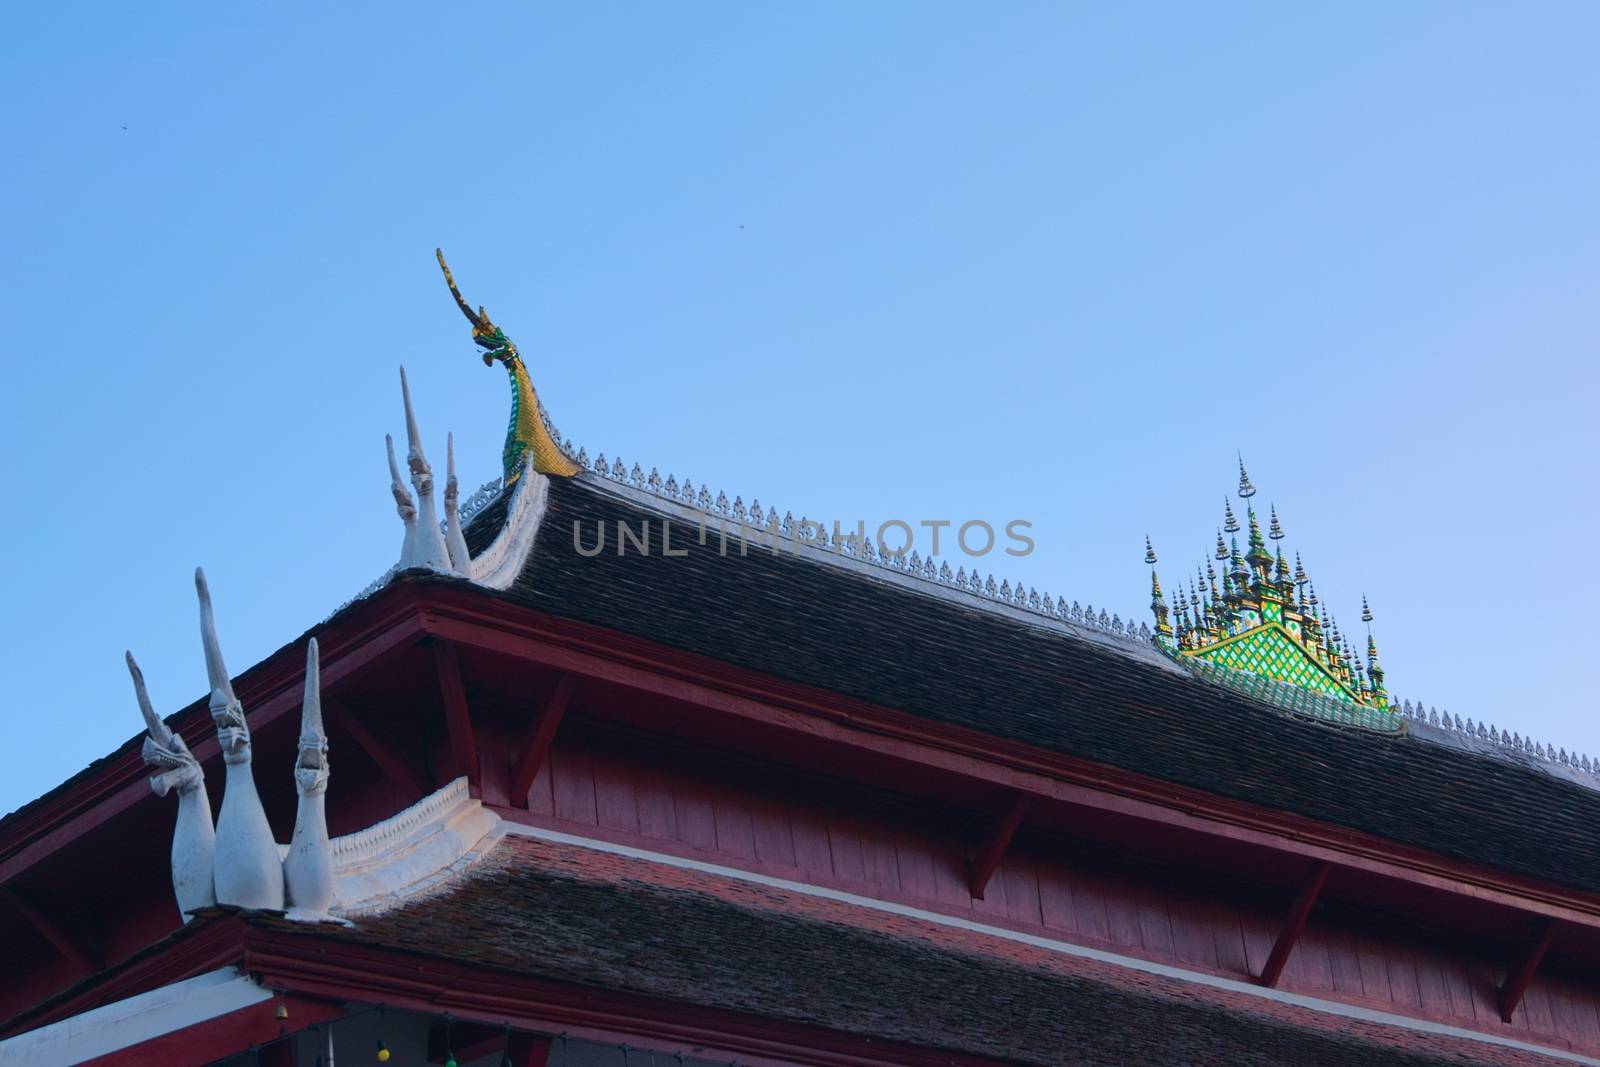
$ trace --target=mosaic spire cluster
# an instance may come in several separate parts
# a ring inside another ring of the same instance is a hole
[[[1242,501],[1246,524],[1241,527],[1229,499],[1224,500],[1223,518],[1210,559],[1174,587],[1170,608],[1156,571],[1157,556],[1147,536],[1144,561],[1152,566],[1152,602],[1157,642],[1173,654],[1231,670],[1245,672],[1367,706],[1388,708],[1389,698],[1370,625],[1373,615],[1363,596],[1361,619],[1366,628],[1366,649],[1359,648],[1356,637],[1344,633],[1325,604],[1320,600],[1297,552],[1292,570],[1282,544],[1286,535],[1274,505],[1269,505],[1265,534],[1251,500],[1256,493],[1241,458],[1237,494]]]

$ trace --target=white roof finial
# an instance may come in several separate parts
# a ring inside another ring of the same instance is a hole
[[[397,503],[403,521],[407,522],[407,535],[403,545],[399,569],[425,568],[450,573],[452,569],[444,541],[436,524],[436,510],[433,498],[434,480],[422,448],[421,437],[412,405],[404,366],[400,370],[408,444],[407,461],[412,485],[416,492],[416,502],[412,504],[408,495],[403,499],[393,452],[392,439],[388,439],[391,469]]]
[[[447,435],[447,478],[444,496],[446,534],[446,545],[452,568],[458,574],[464,577],[470,577],[470,553],[461,529],[458,505],[459,488],[454,463],[453,432]]]

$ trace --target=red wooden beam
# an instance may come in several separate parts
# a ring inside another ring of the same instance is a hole
[[[1331,863],[1319,860],[1313,867],[1307,881],[1302,888],[1269,955],[1259,979],[1261,986],[1274,987],[1305,925],[1331,870]]]
[[[972,898],[983,900],[986,886],[1000,863],[1015,834],[1032,803],[1032,798],[1025,794],[1017,794],[1009,808],[994,826],[983,847],[969,865],[969,890]]]
[[[434,644],[434,655],[441,695],[443,700],[451,761],[450,780],[463,775],[467,776],[475,796],[479,782],[478,754],[456,647],[450,641],[440,640]]]
[[[902,1067],[992,1067],[993,1059],[828,1029],[820,1025],[779,1021],[729,1010],[592,987],[572,985],[412,955],[399,951],[275,930],[250,929],[246,966],[267,985],[301,994],[439,1015],[447,1012],[459,1026],[469,1021],[539,1033],[563,1032],[573,1039],[613,1045],[647,1045],[663,1052],[680,1049],[706,1059],[813,1064],[817,1067],[867,1067],[893,1063]]]
[[[1552,941],[1556,926],[1555,921],[1546,919],[1537,925],[1533,939],[1516,964],[1508,970],[1507,976],[1499,991],[1499,1006],[1502,1022],[1511,1023],[1515,1011]]]
[[[576,675],[562,674],[551,696],[539,714],[514,765],[511,781],[510,800],[513,805],[527,808],[528,795],[570,701],[577,684]]]
[[[27,900],[18,891],[0,886],[0,899],[4,899],[23,919],[54,946],[59,953],[86,975],[100,970],[99,954],[91,951]]]
[[[413,772],[393,749],[364,725],[351,707],[339,701],[324,701],[325,705],[331,713],[331,720],[340,726],[373,761],[390,781],[409,794],[424,796],[432,791],[427,782]]]
[[[266,1046],[260,1061],[263,1065],[286,1062],[283,1057],[288,1053],[292,1064],[292,1047],[282,1037],[343,1015],[346,1011],[340,1006],[318,999],[283,996],[156,1036],[86,1061],[81,1067],[134,1067],[151,1064],[198,1064],[215,1062],[243,1053],[256,1046]],[[287,1018],[280,1019],[277,1014],[280,1005],[288,1010]]]

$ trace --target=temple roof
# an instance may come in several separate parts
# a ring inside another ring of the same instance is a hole
[[[814,548],[787,545],[775,556],[762,546],[720,555],[716,535],[698,544],[694,513],[626,483],[590,475],[548,481],[548,504],[528,561],[503,596],[551,615],[575,619],[918,716],[1361,831],[1542,880],[1600,892],[1600,877],[1589,858],[1600,850],[1600,794],[1522,754],[1415,723],[1391,735],[1329,725],[1193,676],[1148,642],[1000,604],[984,596]],[[674,555],[604,552],[589,558],[574,551],[574,522],[592,543],[594,523],[656,524],[674,520]],[[494,537],[505,518],[506,498],[482,507],[466,533],[474,551]]]
[[[337,960],[342,947],[362,951],[378,985],[397,973],[410,991],[465,973],[481,984],[528,979],[800,1026],[890,1043],[1021,1064],[1225,1063],[1239,1065],[1434,1067],[1481,1064],[1535,1067],[1564,1061],[1520,1042],[1486,1039],[1461,1031],[1177,972],[990,930],[724,876],[720,872],[511,834],[449,886],[350,927],[296,924],[269,914],[214,909],[122,969],[126,972],[199,941],[215,941],[237,922],[237,958],[247,969],[272,968],[274,960]],[[91,996],[93,987],[127,982],[113,971],[55,1001]]]

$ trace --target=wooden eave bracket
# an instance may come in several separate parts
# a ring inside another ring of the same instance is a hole
[[[1556,924],[1554,920],[1544,919],[1537,924],[1532,939],[1519,958],[1508,970],[1507,975],[1499,990],[1499,1008],[1502,1022],[1511,1023],[1515,1011],[1549,947],[1555,934]]]
[[[1008,809],[996,822],[980,850],[970,862],[968,870],[969,890],[974,899],[984,899],[984,893],[988,883],[997,869],[1032,803],[1032,797],[1020,793],[1015,795]]]
[[[15,890],[9,887],[0,887],[0,898],[52,945],[60,954],[85,974],[91,974],[99,970],[101,965],[98,954],[92,951],[52,920]]]
[[[1275,986],[1321,892],[1333,865],[1327,861],[1316,861],[1299,893],[1271,950],[1258,980],[1259,984],[1270,988]]]
[[[324,700],[324,706],[329,713],[331,722],[340,726],[373,761],[390,781],[408,793],[420,797],[433,792],[432,787],[406,765],[403,759],[393,748],[367,728],[350,706],[337,700]]]
[[[472,795],[476,796],[480,787],[478,752],[456,646],[447,640],[437,640],[433,647],[438,680],[445,713],[445,721],[449,743],[451,768],[446,780],[467,776]]]
[[[514,805],[526,808],[530,791],[553,741],[556,732],[565,714],[577,685],[577,677],[572,674],[562,674],[550,697],[536,718],[516,759],[511,776],[510,801]]]

